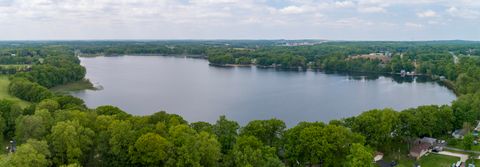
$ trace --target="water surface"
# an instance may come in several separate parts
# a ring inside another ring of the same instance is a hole
[[[396,77],[328,74],[322,72],[306,71],[282,71],[249,67],[224,68],[209,66],[207,60],[186,58],[155,56],[121,56],[112,57],[81,58],[81,62],[87,69],[87,76],[93,83],[101,85],[104,89],[96,91],[89,90],[74,92],[73,95],[82,98],[90,108],[107,104],[117,106],[134,115],[146,115],[163,110],[181,115],[188,121],[206,121],[214,123],[220,115],[224,115],[245,125],[249,120],[276,118],[284,120],[290,127],[301,121],[327,121],[357,115],[364,111],[371,109],[390,107],[397,110],[429,104],[448,104],[456,98],[453,92],[435,82],[429,82],[419,78],[400,78]]]

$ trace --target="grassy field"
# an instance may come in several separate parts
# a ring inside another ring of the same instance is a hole
[[[420,159],[420,165],[423,167],[449,167],[454,163],[460,160],[460,158],[456,157],[443,155],[435,154],[430,154],[425,156]]]
[[[452,163],[456,162],[460,160],[460,158],[456,157],[449,156],[436,154],[431,153],[427,155],[422,157],[418,162],[422,167],[450,167]],[[415,160],[406,156],[407,155],[403,155],[400,157],[395,158],[398,164],[396,167],[411,167],[415,164]],[[389,162],[393,159],[390,157],[385,157],[386,162]]]
[[[29,103],[20,99],[17,98],[8,94],[8,86],[10,82],[7,76],[3,75],[0,75],[0,99],[6,99],[14,101],[19,103],[22,107],[25,107],[30,104]]]
[[[451,140],[449,141],[448,142],[448,146],[460,149],[464,149],[463,143],[462,140],[455,140],[453,143],[452,140]],[[472,148],[469,150],[476,151],[480,151],[480,144],[476,144],[478,145],[472,145]]]
[[[64,85],[60,85],[52,88],[50,90],[57,93],[67,93],[73,91],[86,90],[84,89],[94,90],[96,89],[93,85],[89,80],[80,80],[80,81],[69,83]]]

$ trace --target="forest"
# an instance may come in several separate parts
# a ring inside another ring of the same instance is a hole
[[[67,41],[37,42],[4,42],[0,43],[0,64],[30,64],[30,69],[8,74],[11,81],[8,89],[10,94],[31,103],[26,108],[8,100],[0,100],[0,137],[5,146],[11,146],[10,141],[16,141],[14,151],[5,150],[0,156],[0,166],[36,166],[40,167],[57,166],[75,167],[84,166],[237,166],[245,167],[270,166],[346,166],[367,167],[376,166],[373,162],[374,152],[379,151],[387,154],[396,152],[419,137],[445,138],[455,129],[468,128],[480,119],[480,65],[479,55],[480,43],[464,41],[396,42],[326,42],[309,46],[284,46],[285,40],[275,41]],[[243,126],[221,115],[215,123],[203,122],[188,122],[178,115],[160,111],[148,116],[135,116],[114,106],[107,105],[88,109],[83,100],[69,95],[53,93],[48,88],[84,79],[86,71],[76,56],[82,54],[99,54],[108,56],[128,54],[197,54],[205,56],[212,64],[255,64],[261,66],[277,66],[281,68],[315,68],[323,70],[389,73],[397,73],[403,70],[429,76],[451,84],[459,97],[450,105],[429,105],[398,111],[386,108],[366,111],[357,116],[327,122],[303,122],[288,128],[283,121],[274,118],[267,120],[253,120]],[[371,53],[391,54],[388,63],[377,59],[352,58],[352,56]]]

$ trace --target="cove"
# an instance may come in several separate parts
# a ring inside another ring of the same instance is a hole
[[[232,67],[228,68],[209,66],[207,61],[203,59],[183,58],[168,56],[118,56],[110,57],[81,58],[81,64],[87,68],[87,77],[92,83],[103,86],[102,90],[83,90],[71,94],[84,100],[89,107],[95,107],[103,105],[115,105],[133,115],[146,115],[162,110],[180,115],[189,122],[200,121],[215,122],[220,115],[225,115],[243,125],[252,120],[276,118],[284,121],[290,127],[302,121],[320,121],[327,122],[331,120],[354,116],[371,109],[390,108],[400,110],[423,105],[435,104],[440,105],[447,104],[456,99],[455,93],[436,82],[423,78],[402,77],[374,75],[328,74],[323,72],[307,71],[280,71],[273,69],[265,69],[254,67]]]

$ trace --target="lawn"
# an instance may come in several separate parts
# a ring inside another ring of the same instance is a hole
[[[449,167],[454,163],[460,160],[460,158],[456,157],[443,155],[430,153],[431,154],[429,154],[425,156],[420,159],[420,165],[423,167]]]
[[[450,167],[452,163],[456,162],[460,160],[460,158],[451,156],[442,155],[431,153],[429,154],[424,156],[418,161],[421,166],[424,167]],[[405,155],[395,158],[398,163],[399,164],[395,167],[411,167],[415,164],[415,160],[414,160],[410,158]],[[393,158],[389,157],[385,157],[386,162],[390,162]]]
[[[477,167],[480,166],[480,159],[470,159],[466,161],[468,163],[466,164],[472,163],[473,160],[473,164],[477,166]]]
[[[8,92],[8,86],[10,82],[7,76],[3,75],[0,75],[0,99],[6,99],[14,101],[19,103],[22,107],[25,107],[30,104],[27,102],[10,95]]]
[[[460,149],[464,149],[462,140],[458,140],[454,142],[448,142],[448,146]],[[476,151],[480,151],[480,144],[476,144],[478,145],[472,145],[472,148],[470,150]]]

